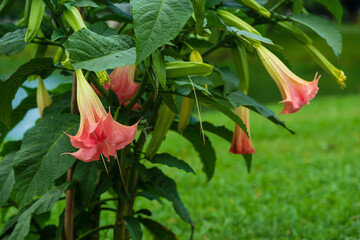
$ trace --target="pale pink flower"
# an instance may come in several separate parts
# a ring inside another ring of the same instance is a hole
[[[116,150],[122,149],[133,141],[136,135],[138,122],[131,126],[126,126],[114,121],[110,112],[106,112],[100,100],[85,78],[81,69],[76,71],[77,83],[77,101],[80,114],[80,126],[77,134],[73,136],[68,135],[73,146],[80,149],[74,153],[65,153],[72,155],[78,159],[86,162],[99,160],[101,154],[108,158],[112,156],[116,158]]]
[[[241,128],[236,124],[235,127],[235,131],[234,131],[232,143],[229,151],[235,154],[250,154],[255,153],[255,151],[252,145],[251,140]],[[241,106],[240,106],[236,108],[236,113],[242,120],[247,128],[247,130],[250,137],[250,130],[249,113],[249,109]]]
[[[267,49],[261,45],[257,45],[256,49],[261,60],[266,69],[277,85],[281,93],[283,100],[284,105],[283,110],[279,113],[286,114],[294,113],[300,110],[302,106],[306,105],[310,103],[309,101],[314,98],[318,91],[318,81],[321,76],[317,77],[317,74],[312,82],[305,81],[297,76],[292,72],[271,52]]]
[[[133,65],[126,65],[122,67],[115,68],[109,76],[111,80],[111,82],[106,84],[103,86],[108,92],[110,87],[116,94],[118,98],[120,104],[124,103],[125,107],[129,102],[126,100],[130,100],[136,93],[138,89],[140,84],[135,84],[134,80],[135,70],[135,64],[131,64]],[[132,110],[135,110],[140,109],[141,106],[137,103],[132,107]],[[101,95],[98,91],[94,86],[92,86],[96,93],[100,95]]]

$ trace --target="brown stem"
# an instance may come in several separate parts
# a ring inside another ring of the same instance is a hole
[[[65,240],[73,240],[73,233],[74,211],[74,206],[75,192],[73,188],[66,190],[65,204],[64,227],[64,236]],[[76,76],[74,71],[73,76],[72,94],[71,101],[71,113],[74,114],[79,114],[77,103],[76,94],[77,89]],[[67,171],[67,182],[71,182],[76,163],[76,161],[73,166],[69,169]]]

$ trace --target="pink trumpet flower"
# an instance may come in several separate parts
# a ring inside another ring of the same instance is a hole
[[[124,104],[125,106],[129,103],[124,101],[131,99],[136,93],[139,87],[139,84],[135,84],[134,82],[135,68],[135,64],[131,64],[133,65],[126,65],[122,67],[115,68],[110,75],[111,82],[104,85],[103,87],[108,91],[110,87],[118,96],[119,104],[125,103]],[[136,103],[132,108],[132,110],[137,110],[141,108],[141,106],[140,105]],[[101,95],[98,91],[94,86],[92,86],[96,93],[100,95]]]
[[[232,143],[229,151],[235,154],[250,154],[255,153],[255,151],[252,145],[251,140],[241,128],[237,125],[235,125],[235,131],[234,131]],[[236,108],[236,114],[242,119],[246,126],[250,137],[249,109],[241,106],[240,106]]]
[[[297,76],[292,72],[271,52],[267,49],[261,45],[257,45],[256,49],[261,60],[266,69],[277,85],[281,93],[283,100],[284,105],[283,109],[279,114],[289,114],[294,113],[300,110],[302,106],[306,105],[310,103],[309,101],[314,98],[318,91],[318,81],[321,76],[316,74],[314,79],[311,83],[302,79]]]
[[[101,154],[108,158],[113,155],[116,159],[116,150],[122,149],[133,141],[136,135],[138,122],[131,126],[126,126],[114,121],[110,111],[107,114],[100,100],[85,78],[81,69],[76,71],[77,83],[77,101],[80,114],[80,127],[77,134],[73,136],[68,135],[73,146],[80,149],[76,152],[72,153],[65,153],[71,155],[82,161],[87,162],[99,160]]]

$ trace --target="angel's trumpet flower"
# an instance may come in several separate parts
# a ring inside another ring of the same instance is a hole
[[[294,113],[298,111],[305,105],[309,104],[309,101],[314,98],[318,91],[318,81],[321,76],[317,77],[317,74],[312,82],[305,81],[297,76],[292,72],[271,52],[260,44],[255,47],[262,62],[266,69],[277,85],[281,93],[283,99],[284,107],[280,114],[287,114]]]
[[[72,155],[78,159],[86,162],[99,160],[101,154],[108,158],[110,156],[114,156],[116,159],[116,151],[123,148],[134,140],[137,130],[138,123],[131,126],[125,126],[113,120],[110,110],[107,114],[100,100],[85,78],[81,69],[76,71],[77,83],[77,100],[80,116],[80,126],[78,132],[74,137],[69,135],[71,143],[75,147],[80,149],[74,153],[65,153]]]
[[[235,131],[234,131],[232,143],[229,151],[236,154],[250,154],[255,153],[255,151],[252,145],[251,140],[241,128],[237,125],[235,125]],[[236,108],[236,113],[242,120],[247,128],[250,137],[249,129],[250,131],[249,120],[249,109],[242,106],[240,106]]]

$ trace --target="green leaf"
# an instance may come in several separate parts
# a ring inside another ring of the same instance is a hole
[[[173,180],[165,175],[162,171],[157,168],[153,168],[149,169],[149,177],[150,175],[149,183],[153,185],[158,193],[160,195],[164,197],[171,202],[172,202],[173,206],[174,209],[179,216],[186,222],[192,225],[192,221],[188,211],[183,204],[179,196],[177,191],[176,184]]]
[[[174,98],[171,94],[161,93],[160,92],[160,96],[165,103],[171,111],[177,114],[179,113],[179,111],[176,103]]]
[[[24,39],[25,39],[26,30],[24,27],[23,29],[19,29],[14,31],[15,32],[9,32],[5,34],[1,39],[0,37],[0,55],[6,54],[4,55],[9,56],[10,56],[20,52],[24,49],[27,44]]]
[[[107,37],[102,36],[85,28],[83,28],[72,34],[64,44],[64,46],[70,55],[70,61],[75,69],[84,69],[96,72],[108,69],[129,65],[135,62],[135,49],[133,46],[133,41],[129,36],[123,35],[118,35]]]
[[[71,6],[80,7],[92,7],[96,8],[100,7],[93,1],[89,0],[78,0],[73,2],[72,1]]]
[[[76,165],[75,172],[74,170],[73,180],[77,181],[78,185],[77,192],[78,192],[80,197],[81,203],[85,206],[91,201],[94,194],[95,189],[99,182],[100,178],[100,174],[99,170],[97,166],[97,162],[85,162],[79,161]]]
[[[210,132],[217,135],[227,141],[231,143],[232,141],[233,132],[229,130],[224,126],[215,126],[211,123],[207,122],[202,122],[202,126],[205,131]],[[192,125],[198,125],[201,123],[195,123]]]
[[[43,117],[49,116],[53,116],[58,115],[64,112],[65,110],[70,108],[71,96],[71,92],[67,92],[63,94],[54,99],[51,105],[45,108],[43,113]]]
[[[273,43],[271,39],[263,37],[257,34],[249,32],[245,30],[239,30],[238,28],[234,27],[227,27],[227,31],[231,34],[232,34],[240,38],[249,38],[260,41],[260,42],[274,46],[278,48],[282,49],[282,47]]]
[[[192,14],[192,6],[190,0],[154,0],[150,1],[146,0],[131,0],[130,2],[132,7],[134,22],[134,28],[136,39],[136,62],[139,63],[160,47],[172,40],[176,37]]]
[[[133,21],[133,17],[130,10],[131,8],[131,7],[130,3],[113,3],[109,1],[106,1],[106,3],[111,11],[117,14],[123,18],[124,18],[124,20],[128,22],[132,22]]]
[[[101,21],[90,25],[88,29],[100,35],[105,36],[112,36],[117,34],[117,30],[110,28],[107,24],[107,23]]]
[[[126,216],[122,219],[124,220],[126,224],[125,226],[128,231],[129,231],[131,236],[133,240],[141,240],[142,238],[142,232],[139,220],[136,218],[130,216]]]
[[[207,27],[213,28],[218,30],[225,31],[227,30],[227,27],[220,18],[214,11],[209,11],[206,15],[206,23]]]
[[[37,215],[51,210],[51,209],[58,199],[59,200],[63,193],[66,189],[70,183],[66,183],[54,188],[48,192],[39,199],[27,209],[18,217],[16,226],[9,238],[9,240],[13,240],[24,239],[27,235],[29,233],[30,227],[31,218],[33,214]]]
[[[155,238],[157,240],[177,240],[177,238],[175,234],[170,230],[166,227],[151,219],[147,218],[138,217],[139,220],[148,230]]]
[[[0,156],[4,156],[14,151],[18,151],[20,149],[22,142],[22,141],[18,140],[20,141],[8,141],[4,143],[3,142],[2,148],[0,154]]]
[[[150,161],[153,163],[157,163],[169,166],[170,167],[174,167],[183,170],[187,172],[190,172],[194,174],[196,173],[194,171],[189,164],[184,161],[177,158],[167,153],[163,153],[161,154],[156,154]]]
[[[203,164],[203,168],[202,169],[205,174],[206,174],[208,181],[212,178],[215,170],[216,154],[214,149],[209,138],[205,135],[204,136],[204,140],[201,134],[201,130],[200,125],[188,125],[186,129],[183,131],[182,136],[188,140],[190,142],[191,142],[194,147],[194,149],[198,152],[200,159]],[[178,123],[177,122],[173,123],[173,124],[171,128],[172,130],[177,132],[177,127]]]
[[[294,131],[293,131],[286,126],[284,122],[279,120],[277,116],[270,110],[264,106],[258,103],[253,99],[242,92],[238,90],[232,92],[228,95],[226,97],[231,103],[234,107],[237,107],[241,105],[246,107],[258,113],[265,118],[269,119],[269,120],[278,125],[284,128],[290,132],[290,133],[294,134]]]
[[[335,17],[339,23],[341,23],[343,14],[343,9],[341,4],[339,0],[314,0],[325,6]]]
[[[325,39],[327,43],[332,49],[337,57],[341,57],[340,56],[342,49],[342,37],[338,29],[332,25],[329,21],[321,17],[310,14],[297,14],[299,15],[287,16],[290,20],[303,25],[311,29],[315,32],[320,36]]]
[[[74,149],[65,133],[75,135],[78,128],[79,122],[78,116],[66,114],[50,117],[45,117],[34,127],[25,133],[23,143],[21,148],[16,154],[14,161],[14,166],[16,183],[15,186],[17,193],[18,202],[21,207],[25,206],[32,201],[34,197],[41,195],[55,185],[55,180],[62,175],[73,165],[75,158],[69,155],[60,155],[69,152],[74,152]]]
[[[0,164],[0,207],[7,201],[14,186],[15,181],[14,172],[12,166],[12,162],[15,155],[15,153],[10,153],[3,158]]]
[[[0,81],[0,89],[3,91],[0,95],[0,120],[3,124],[9,128],[11,125],[11,118],[10,116],[12,108],[12,101],[19,87],[26,81],[29,76],[34,75],[40,75],[44,79],[51,74],[54,70],[53,60],[50,58],[35,58],[24,64],[19,67],[9,78],[4,81]]]
[[[8,23],[0,22],[0,38],[4,36],[5,34],[9,32],[13,32],[21,27],[15,25],[11,23]]]
[[[231,71],[228,67],[225,67],[217,69],[224,80],[224,96],[234,90],[238,89],[240,82],[240,81],[236,74]]]
[[[146,191],[140,191],[142,192],[138,192],[137,191],[136,196],[141,196],[149,200],[155,200],[159,202],[160,204],[164,204],[163,203],[159,197],[154,194],[151,193]]]

